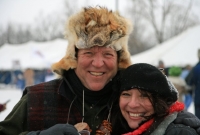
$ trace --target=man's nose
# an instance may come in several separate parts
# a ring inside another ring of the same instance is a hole
[[[93,66],[98,67],[102,67],[104,64],[104,60],[102,56],[103,55],[97,54],[96,54],[93,59],[92,64]]]

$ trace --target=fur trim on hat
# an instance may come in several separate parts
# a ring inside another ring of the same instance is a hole
[[[75,56],[75,48],[79,49],[83,49],[90,48],[94,46],[105,46],[110,47],[116,51],[120,51],[119,68],[124,68],[128,67],[131,63],[130,56],[130,54],[128,50],[128,37],[130,33],[131,33],[133,28],[131,22],[118,14],[118,13],[110,11],[106,8],[100,7],[96,7],[94,8],[90,7],[88,8],[84,8],[83,10],[76,14],[70,17],[66,24],[65,35],[65,36],[68,41],[68,45],[67,49],[66,54],[60,61],[52,65],[52,70],[57,73],[61,75],[63,70],[73,69],[76,68],[77,64],[77,59]]]

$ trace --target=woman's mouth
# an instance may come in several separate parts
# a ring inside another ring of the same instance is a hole
[[[144,113],[133,113],[129,112],[129,115],[132,117],[140,117],[144,116]]]

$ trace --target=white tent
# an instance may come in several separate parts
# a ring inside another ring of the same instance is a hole
[[[148,63],[156,66],[158,65],[158,61],[161,60],[163,61],[166,67],[173,66],[184,66],[187,64],[189,64],[193,66],[198,62],[197,50],[200,49],[200,26],[196,26],[194,27],[189,29],[177,36],[169,40],[150,49],[141,53],[131,56],[132,63]]]
[[[66,40],[58,39],[57,40],[46,42],[35,42],[31,41],[27,43],[18,45],[14,45],[6,44],[1,47],[0,48],[0,70],[8,70],[21,67],[21,69],[31,68],[38,69],[51,68],[49,67],[53,64],[52,63],[59,61],[65,54],[68,42]],[[19,65],[15,65],[17,64],[16,61],[17,61]]]

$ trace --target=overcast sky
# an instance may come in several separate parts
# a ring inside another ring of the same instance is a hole
[[[64,6],[63,7],[64,0],[0,0],[0,27],[5,25],[9,22],[20,23],[24,24],[25,23],[32,24],[39,15],[42,14],[43,16],[47,16],[49,14],[55,13],[59,14],[59,13],[63,12]],[[69,0],[71,2],[77,2],[78,5],[77,5],[76,9],[81,7],[90,5],[91,6],[97,6],[95,5],[105,6],[110,9],[114,11],[116,11],[116,2],[118,1],[118,9],[121,14],[124,15],[126,11],[126,9],[129,4],[130,0]],[[193,0],[194,4],[193,6],[195,11],[200,17],[200,0]],[[184,1],[182,1],[186,3],[188,2]]]
[[[4,24],[10,21],[21,22],[19,23],[24,22],[24,23],[33,21],[34,17],[39,14],[39,12],[47,13],[56,12],[54,11],[58,12],[62,7],[62,6],[61,2],[57,2],[61,0],[0,0],[0,23],[3,24]]]
[[[45,15],[57,12],[57,13],[62,12],[63,7],[64,9],[63,2],[65,0],[0,0],[0,25],[3,25],[8,23],[8,22],[27,23],[33,22],[37,15],[38,16],[41,12],[44,16]],[[80,7],[89,5],[93,6],[98,5],[105,6],[115,11],[116,3],[114,2],[118,1],[116,0],[74,0],[77,1],[79,5],[77,6]],[[119,1],[118,4],[119,2],[120,7],[126,3],[128,1],[123,0],[117,0]]]

